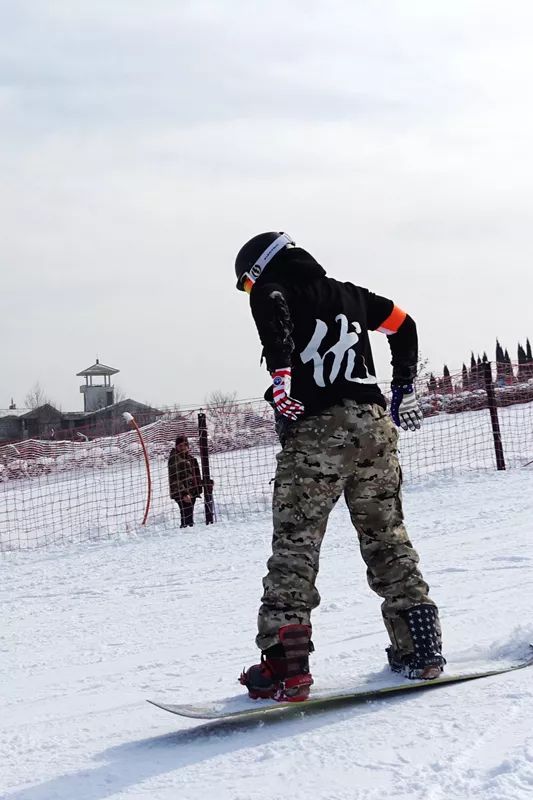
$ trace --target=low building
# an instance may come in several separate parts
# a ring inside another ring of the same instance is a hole
[[[115,391],[111,383],[111,376],[117,374],[120,370],[101,364],[97,358],[96,363],[76,375],[85,377],[85,384],[79,388],[84,397],[84,411],[62,412],[49,403],[30,410],[17,410],[13,401],[3,416],[0,411],[0,444],[4,444],[29,439],[54,439],[58,440],[92,438],[116,434],[125,430],[126,424],[123,417],[125,411],[133,415],[139,425],[149,424],[157,420],[165,412],[129,398],[115,402]]]
[[[92,438],[116,434],[126,429],[123,413],[128,412],[134,416],[140,426],[149,424],[157,420],[165,412],[131,399],[125,399],[99,410],[87,413],[81,412],[62,412],[48,404],[17,416],[12,414],[0,418],[0,445],[28,439],[45,439],[66,440]]]

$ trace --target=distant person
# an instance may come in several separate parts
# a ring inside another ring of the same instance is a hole
[[[192,527],[194,523],[193,519],[194,505],[197,499],[202,493],[202,479],[197,459],[191,455],[187,436],[181,435],[175,439],[175,447],[171,450],[168,461],[169,490],[170,496],[179,506],[181,517],[181,524],[179,528]]]

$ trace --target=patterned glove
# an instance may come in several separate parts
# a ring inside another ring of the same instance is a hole
[[[273,385],[273,399],[276,410],[283,416],[294,421],[304,412],[304,407],[302,403],[290,397],[291,383],[291,367],[279,368],[272,373]]]
[[[412,431],[420,429],[423,418],[423,415],[415,394],[413,384],[401,385],[392,384],[392,397],[390,407],[390,414],[393,422],[404,430],[410,430]]]

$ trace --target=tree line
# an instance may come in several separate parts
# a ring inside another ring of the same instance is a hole
[[[484,388],[485,364],[489,359],[485,351],[481,357],[472,352],[469,367],[463,362],[460,381],[453,379],[448,367],[444,364],[442,377],[437,377],[431,372],[427,385],[428,391],[432,393],[447,394],[452,393],[458,389],[466,392]],[[504,350],[498,339],[496,340],[495,359],[496,374],[495,379],[495,385],[499,387],[511,386],[521,383],[526,383],[533,378],[533,355],[530,341],[528,337],[525,348],[518,342],[517,357],[517,363],[513,364],[507,349]]]

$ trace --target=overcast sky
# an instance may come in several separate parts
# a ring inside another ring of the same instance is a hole
[[[533,49],[531,42],[533,7],[529,1],[386,0],[227,0],[216,2],[173,0],[0,0],[0,409],[13,397],[19,406],[36,380],[64,411],[82,408],[77,372],[99,360],[121,370],[115,381],[127,396],[152,404],[201,403],[211,390],[236,391],[241,398],[259,396],[268,384],[246,296],[235,290],[234,255],[246,239],[265,230],[286,230],[335,277],[352,281],[395,300],[417,320],[422,351],[435,369],[460,367],[472,349],[493,352],[496,335],[516,357],[516,342],[533,336],[532,202],[533,186]],[[372,334],[380,379],[391,377],[386,337]]]

